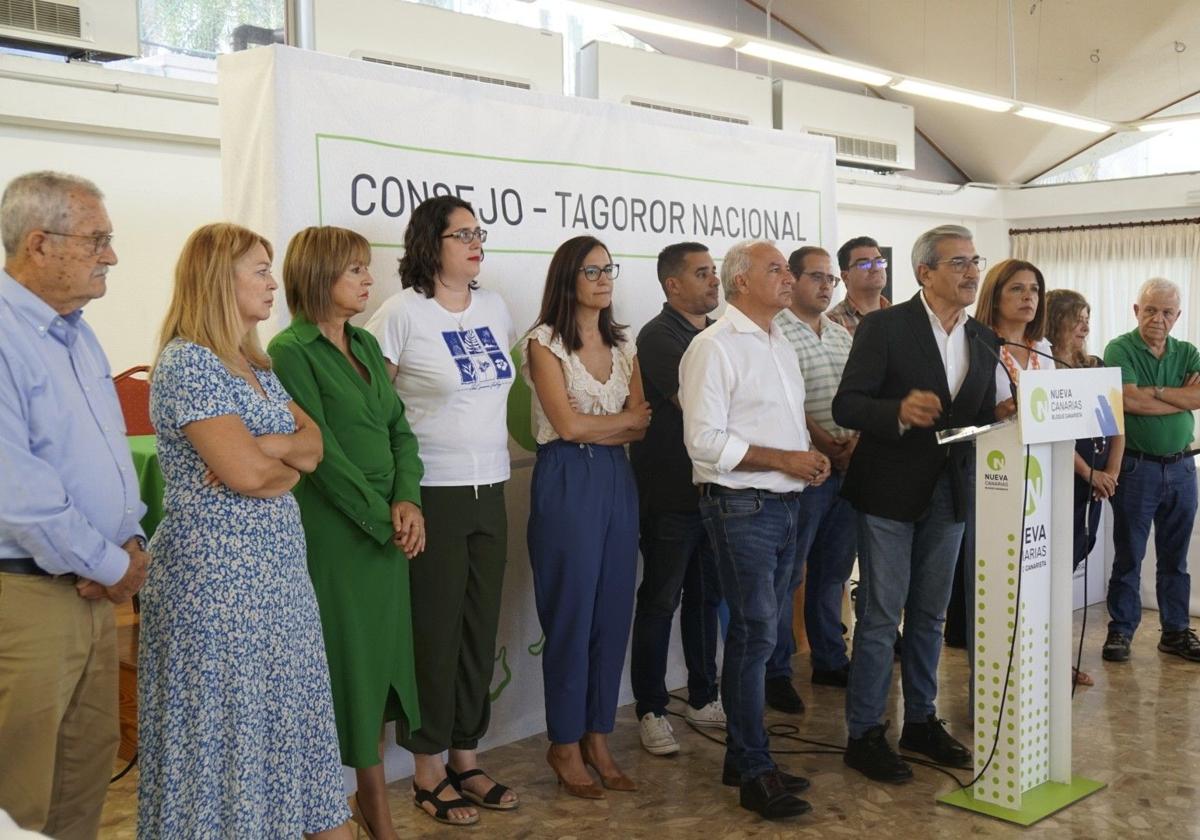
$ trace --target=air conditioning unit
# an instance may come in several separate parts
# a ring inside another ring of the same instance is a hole
[[[139,56],[139,36],[137,0],[0,0],[0,45],[21,49],[96,60],[109,60]]]
[[[915,116],[912,106],[787,80],[775,80],[773,84],[774,126],[779,129],[830,137],[836,141],[836,161],[841,164],[876,170],[910,170],[915,168]]]
[[[563,92],[562,35],[546,31],[398,0],[314,0],[314,44],[317,51],[414,70],[458,77],[490,84],[559,94]]]
[[[762,76],[632,48],[594,41],[584,46],[578,54],[577,95],[715,121],[772,128],[772,104],[770,80]]]

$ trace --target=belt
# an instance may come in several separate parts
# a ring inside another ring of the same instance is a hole
[[[0,558],[0,572],[6,573],[42,576],[50,576],[50,574],[39,566],[36,563],[32,558]]]
[[[704,497],[729,496],[749,497],[753,498],[787,500],[799,497],[801,491],[791,491],[783,493],[775,492],[752,488],[736,489],[717,484],[706,483],[700,485],[700,495]]]
[[[1170,455],[1162,456],[1145,453],[1135,450],[1125,449],[1124,456],[1133,458],[1166,465],[1177,463],[1192,454],[1187,450],[1182,451]]]

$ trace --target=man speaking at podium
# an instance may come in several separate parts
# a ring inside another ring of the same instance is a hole
[[[923,233],[914,244],[911,262],[921,290],[911,300],[868,315],[859,326],[832,409],[836,424],[862,432],[841,491],[857,510],[860,580],[846,710],[849,740],[844,762],[874,780],[898,783],[911,779],[912,769],[888,744],[884,719],[891,679],[894,644],[902,612],[906,623],[901,661],[905,719],[899,746],[947,765],[967,766],[971,753],[948,733],[936,714],[937,674],[944,620],[968,507],[974,500],[973,488],[966,486],[973,454],[971,442],[939,446],[934,431],[992,422],[995,402],[995,335],[965,313],[975,298],[985,261],[977,255],[969,229],[949,224]]]

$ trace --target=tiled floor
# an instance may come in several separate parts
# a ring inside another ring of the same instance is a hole
[[[583,801],[560,793],[544,761],[545,737],[534,737],[487,752],[485,766],[521,793],[522,807],[511,813],[484,812],[477,827],[451,829],[436,824],[412,807],[407,779],[393,784],[393,816],[402,837],[452,837],[465,835],[520,838],[803,837],[941,838],[986,837],[1120,838],[1153,835],[1165,840],[1200,836],[1200,666],[1156,652],[1158,614],[1148,611],[1128,664],[1103,663],[1099,657],[1106,617],[1101,606],[1090,610],[1083,666],[1097,683],[1075,694],[1074,747],[1076,772],[1106,782],[1109,787],[1027,830],[935,803],[935,797],[953,788],[953,782],[937,771],[917,767],[915,782],[897,787],[875,784],[845,767],[837,754],[780,755],[780,763],[813,779],[807,794],[815,809],[806,817],[782,823],[768,823],[737,807],[737,792],[718,783],[723,749],[675,721],[682,749],[676,757],[652,757],[640,749],[632,707],[621,709],[612,742],[617,758],[641,788],[634,794],[610,793],[604,802]],[[768,723],[796,723],[803,737],[831,743],[844,743],[843,694],[837,689],[810,686],[805,657],[796,658],[797,686],[809,707],[805,714],[791,718],[771,712]],[[963,741],[971,741],[965,724],[966,653],[948,649],[943,656],[940,713]],[[136,770],[111,788],[101,838],[134,838]],[[772,744],[778,749],[820,749],[778,737]]]

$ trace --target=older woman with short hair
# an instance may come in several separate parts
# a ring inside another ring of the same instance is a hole
[[[358,787],[353,816],[372,838],[395,838],[388,804],[380,738],[383,722],[396,719],[399,738],[421,724],[415,675],[408,561],[422,550],[425,538],[419,486],[423,469],[405,411],[390,384],[382,354],[373,335],[348,321],[366,308],[373,279],[369,270],[371,248],[363,236],[340,227],[310,227],[293,236],[284,258],[283,283],[293,322],[270,342],[269,349],[279,379],[320,429],[326,457],[295,489],[307,537],[309,570],[319,603],[329,661],[335,713],[343,763],[356,769]]]
[[[300,514],[290,489],[317,466],[323,452],[321,431],[283,389],[257,339],[256,325],[270,316],[275,288],[270,243],[250,230],[231,224],[212,224],[194,231],[183,248],[152,378],[150,406],[165,483],[164,516],[151,541],[152,562],[142,598],[138,680],[140,761],[138,832],[139,838],[286,837],[349,838],[328,670],[317,602],[305,565],[305,543]]]

